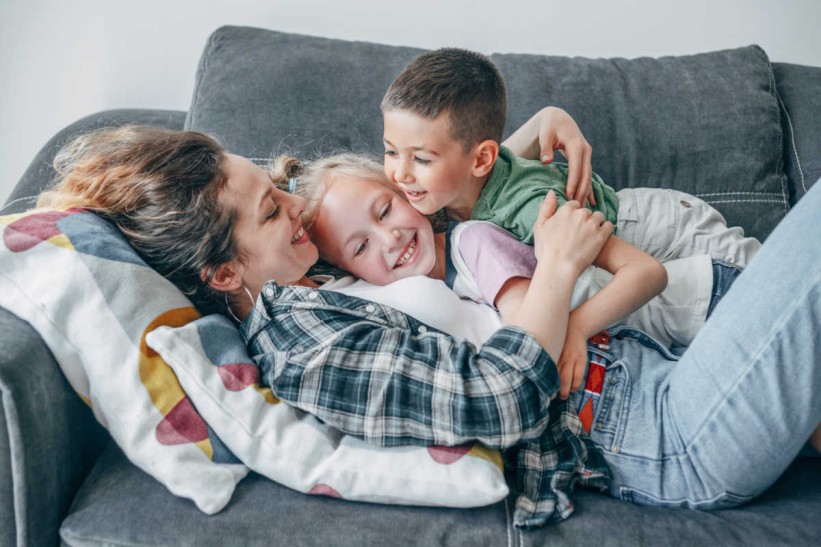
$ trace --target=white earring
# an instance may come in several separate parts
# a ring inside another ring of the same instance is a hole
[[[228,295],[230,294],[226,291],[224,294],[225,302],[227,310],[231,317],[238,323],[242,322],[234,313],[228,300]],[[245,285],[241,285],[247,295],[250,301],[252,310],[255,305],[255,302],[251,293],[249,289]]]

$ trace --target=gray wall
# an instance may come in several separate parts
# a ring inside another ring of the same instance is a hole
[[[247,25],[306,34],[430,48],[449,45],[489,52],[547,53],[593,57],[634,57],[693,53],[757,43],[768,52],[772,60],[821,66],[821,0],[621,0],[593,0],[574,2],[547,0],[509,0],[505,2],[429,0],[402,2],[379,0],[291,0],[144,0],[139,3],[105,0],[0,0],[0,204],[4,201],[37,150],[53,133],[81,116],[103,109],[125,107],[188,109],[197,61],[209,32],[223,24]],[[500,13],[496,6],[506,6],[507,14]]]

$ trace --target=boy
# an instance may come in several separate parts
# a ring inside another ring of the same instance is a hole
[[[519,158],[499,144],[506,118],[506,91],[503,77],[488,58],[478,53],[451,47],[423,54],[412,61],[392,83],[382,101],[384,126],[385,172],[402,190],[416,209],[428,216],[444,208],[453,220],[487,220],[507,230],[526,243],[532,244],[532,228],[541,202],[549,189],[556,191],[559,207],[565,202],[566,165],[554,163],[547,165]],[[719,213],[700,199],[681,192],[651,188],[615,190],[594,173],[591,191],[593,208],[602,212],[607,220],[615,224],[618,236],[660,260],[706,253],[715,259],[744,267],[761,244],[752,238],[742,238],[740,228],[729,228]]]
[[[542,201],[549,190],[555,191],[560,206],[565,200],[566,166],[521,159],[499,144],[506,119],[506,91],[503,77],[488,58],[477,53],[451,47],[424,54],[413,60],[392,83],[382,101],[384,127],[385,173],[405,194],[412,205],[423,214],[432,214],[443,208],[455,220],[486,220],[512,233],[524,243],[533,243],[532,228]],[[741,228],[728,228],[720,213],[698,198],[678,191],[646,188],[615,191],[594,174],[591,191],[593,208],[615,225],[618,238],[662,261],[705,254],[716,260],[744,268],[761,245],[754,238],[744,238]],[[592,316],[577,314],[568,335],[568,342],[560,362],[572,362],[575,369],[583,366],[586,346],[581,333],[591,333]],[[526,278],[514,278],[505,287],[505,298],[513,309],[522,303],[529,282]],[[636,257],[631,248],[616,241],[608,243],[602,251],[620,261],[628,256]],[[711,270],[702,268],[699,274],[704,282],[712,274]],[[632,290],[643,287],[639,280]]]

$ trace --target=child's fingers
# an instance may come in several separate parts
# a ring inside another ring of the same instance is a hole
[[[543,223],[555,214],[557,206],[557,199],[554,191],[550,190],[541,204],[539,209],[538,220],[539,224]]]

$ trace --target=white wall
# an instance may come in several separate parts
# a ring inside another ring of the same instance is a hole
[[[596,57],[631,57],[694,53],[758,43],[777,61],[821,66],[821,1],[817,0],[600,0],[596,1],[512,0],[501,2],[457,0],[414,0],[409,2],[338,0],[144,0],[135,3],[113,0],[0,0],[0,203],[4,202],[37,150],[59,129],[83,116],[104,109],[130,107],[186,110],[192,94],[196,65],[208,34],[223,24],[246,25],[314,35],[431,48],[448,45],[490,52],[519,52]],[[494,6],[506,6],[506,15]]]

